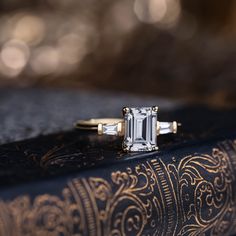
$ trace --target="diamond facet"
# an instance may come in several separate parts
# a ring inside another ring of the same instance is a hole
[[[144,107],[140,108],[129,108],[129,112],[128,112],[124,114],[125,126],[125,135],[123,144],[124,148],[128,150],[129,151],[148,151],[155,150],[157,146],[156,140],[157,132],[157,111],[151,107]]]
[[[171,133],[175,133],[175,131],[176,127],[174,127],[176,123],[177,122],[159,122],[159,125],[160,129],[158,131],[158,135]]]
[[[118,135],[118,123],[116,124],[111,124],[103,125],[102,130],[103,134],[110,135]]]

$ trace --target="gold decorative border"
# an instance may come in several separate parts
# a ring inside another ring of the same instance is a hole
[[[78,178],[71,180],[63,190],[61,196],[57,196],[46,194],[38,196],[31,200],[30,196],[21,196],[9,202],[0,201],[0,236],[28,236],[32,235],[39,236],[80,236],[84,235],[95,236],[109,235],[114,236],[145,236],[177,235],[181,236],[208,235],[230,235],[236,232],[236,204],[235,200],[236,140],[221,142],[218,147],[213,149],[211,155],[205,154],[195,154],[181,158],[179,163],[173,156],[172,162],[168,163],[158,158],[150,160],[131,168],[113,172],[103,177],[94,177]]]

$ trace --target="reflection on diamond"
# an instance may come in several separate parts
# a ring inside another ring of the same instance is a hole
[[[149,151],[153,150],[156,146],[157,125],[157,112],[155,111],[150,107],[144,107],[142,108],[130,108],[130,112],[124,116],[125,122],[125,136],[123,144],[125,148],[126,148],[130,151]]]
[[[103,131],[102,129],[103,133],[103,134],[110,135],[118,135],[118,124],[112,124],[110,125],[103,125]]]

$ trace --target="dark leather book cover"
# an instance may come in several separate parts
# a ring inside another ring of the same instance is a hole
[[[74,130],[13,143],[0,146],[0,235],[7,236],[22,236],[28,235],[45,236],[84,235],[93,236],[110,235],[115,236],[150,235],[211,235],[228,236],[236,234],[236,110],[220,111],[211,110],[204,108],[186,108],[164,114],[162,119],[169,120],[176,119],[183,124],[177,135],[158,136],[158,144],[160,148],[159,152],[125,154],[121,150],[121,138],[106,136],[99,136],[93,132]]]

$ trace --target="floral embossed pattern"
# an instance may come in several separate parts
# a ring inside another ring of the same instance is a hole
[[[78,177],[70,181],[62,191],[61,196],[47,195],[49,194],[39,195],[32,199],[28,196],[21,196],[9,202],[0,201],[0,236],[28,236],[32,235],[41,236],[80,236],[84,235],[97,236],[108,235],[112,236],[161,235],[181,235],[185,236],[204,235],[231,235],[236,232],[236,204],[234,195],[235,189],[236,141],[224,141],[213,149],[211,154],[196,154],[183,157],[178,162],[174,157],[171,163],[167,163],[162,159],[157,158],[145,161],[134,167],[129,167],[124,170],[117,170],[110,173],[108,178],[100,175],[83,178]]]

